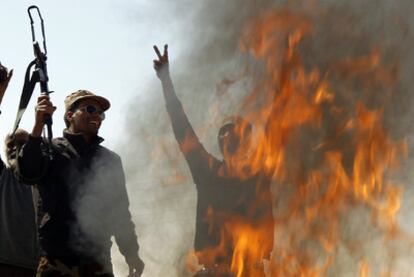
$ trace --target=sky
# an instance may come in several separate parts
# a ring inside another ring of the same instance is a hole
[[[152,1],[139,0],[129,1],[78,1],[14,1],[4,0],[0,13],[1,33],[0,60],[3,65],[14,70],[14,75],[1,105],[2,114],[0,118],[0,136],[4,137],[12,129],[24,80],[25,69],[33,58],[30,25],[27,9],[30,5],[37,5],[40,9],[45,22],[45,28],[48,53],[49,89],[55,92],[51,95],[52,101],[58,108],[54,116],[53,132],[55,136],[59,136],[64,128],[63,117],[63,101],[66,95],[79,89],[87,89],[110,100],[111,107],[99,134],[106,139],[105,145],[112,146],[117,144],[125,126],[126,104],[131,104],[133,98],[145,93],[146,86],[155,76],[152,66],[154,55],[152,45],[170,43],[173,50],[178,54],[180,45],[173,36],[174,26],[170,25],[168,32],[163,30],[168,22],[168,11],[155,5]],[[37,86],[27,110],[20,125],[23,129],[31,130],[34,116],[34,107],[40,88]],[[40,29],[36,29],[36,38],[41,41]],[[40,22],[36,21],[38,15],[34,15],[36,27],[40,27]]]

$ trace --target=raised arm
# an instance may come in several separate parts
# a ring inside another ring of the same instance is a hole
[[[7,71],[9,70],[0,63],[0,103],[1,103],[5,92],[8,86],[10,80],[13,74],[13,70]]]
[[[161,81],[164,97],[166,104],[166,108],[170,118],[174,134],[177,141],[191,168],[193,162],[205,161],[211,156],[204,148],[200,142],[184,110],[180,101],[176,95],[169,71],[168,46],[165,44],[162,56],[157,46],[153,46],[158,58],[158,59],[154,61],[154,68],[156,71],[158,77]]]
[[[55,109],[47,96],[41,96],[38,100],[38,104],[36,110],[36,122],[29,140],[27,142],[27,133],[25,131],[25,140],[26,142],[22,148],[17,160],[17,167],[13,169],[17,171],[17,175],[23,180],[29,182],[38,180],[44,172],[45,165],[41,147],[42,139],[40,136],[43,126],[43,118],[45,113],[52,114]],[[0,64],[0,104],[13,74],[13,70],[8,71],[7,68]],[[19,135],[22,130],[17,130],[14,139],[10,139],[10,143],[15,139],[19,140]]]
[[[51,115],[56,109],[50,101],[48,95],[41,95],[38,99],[35,111],[35,123],[28,140],[21,149],[17,161],[17,176],[25,182],[32,183],[39,181],[45,175],[48,165],[49,157],[47,152],[48,150],[44,140],[42,139],[41,135],[46,114]]]
[[[8,71],[6,67],[2,66],[0,62],[0,104],[1,102],[8,85],[11,78],[13,74],[13,70]],[[4,162],[0,159],[0,175],[3,170],[6,167]]]

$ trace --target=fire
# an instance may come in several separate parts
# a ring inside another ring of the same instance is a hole
[[[370,276],[369,272],[370,274],[370,269],[368,263],[364,260],[363,259],[360,263],[360,265],[359,270],[360,268],[359,276],[362,277],[368,277]]]
[[[258,146],[246,157],[245,152],[234,156],[230,162],[234,174],[242,179],[264,171],[274,171],[274,203],[281,205],[274,210],[275,234],[266,233],[266,225],[273,224],[273,220],[252,223],[228,214],[226,225],[222,228],[220,246],[196,254],[212,260],[232,248],[231,272],[237,277],[248,276],[264,276],[263,271],[269,272],[267,276],[326,276],[331,269],[340,248],[344,246],[358,253],[357,243],[344,239],[343,221],[351,210],[362,209],[370,214],[374,226],[386,236],[396,236],[400,231],[396,217],[401,205],[402,189],[391,180],[393,170],[398,169],[399,161],[407,155],[407,143],[403,141],[393,141],[383,123],[383,110],[364,102],[364,96],[352,101],[338,99],[335,89],[338,83],[350,78],[369,79],[364,85],[372,84],[373,79],[376,85],[391,86],[395,81],[394,70],[389,70],[382,63],[380,50],[376,48],[370,53],[357,57],[346,57],[325,71],[304,65],[299,49],[305,38],[312,37],[312,21],[283,9],[262,14],[247,24],[240,45],[241,50],[263,65],[264,77],[254,83],[253,88],[242,106],[250,111],[245,118],[255,126],[266,126],[256,141]],[[355,264],[361,277],[370,276],[371,269],[368,262],[360,255],[354,254],[359,257]],[[263,261],[268,247],[274,248],[269,264],[264,271]],[[262,99],[265,104],[259,110],[252,104],[254,99]],[[205,216],[214,221],[218,216],[213,209]],[[275,241],[274,246],[266,243],[273,234]],[[341,76],[331,81],[331,76]],[[365,94],[363,85],[360,94]],[[258,193],[257,202],[262,198]]]

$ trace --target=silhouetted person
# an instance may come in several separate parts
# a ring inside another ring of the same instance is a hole
[[[31,187],[20,182],[15,178],[14,174],[16,154],[16,150],[28,140],[28,134],[25,130],[18,129],[14,137],[7,135],[5,139],[5,146],[6,164],[0,159],[0,276],[14,277],[33,277],[36,273],[36,268],[38,261],[38,249],[34,207]],[[1,99],[12,76],[12,71],[8,72],[7,69],[0,66],[0,75],[5,76],[0,82],[0,99]]]
[[[192,127],[176,94],[170,77],[167,47],[166,45],[162,56],[156,46],[153,46],[159,59],[154,61],[154,67],[162,85],[167,111],[171,120],[174,135],[187,162],[196,186],[198,199],[197,204],[196,225],[194,246],[199,262],[205,267],[195,276],[232,276],[229,269],[234,252],[234,239],[231,234],[237,224],[261,230],[260,241],[249,242],[260,244],[262,251],[258,256],[256,261],[249,261],[245,266],[250,267],[245,272],[255,272],[254,276],[263,275],[262,260],[269,258],[273,246],[274,224],[272,213],[272,200],[270,188],[273,170],[263,168],[249,173],[248,164],[245,169],[240,160],[246,159],[246,154],[251,147],[251,139],[252,127],[250,123],[239,117],[221,127],[218,133],[218,143],[224,159],[220,160],[208,153],[201,143]]]
[[[54,139],[51,144],[41,138],[45,115],[52,115],[55,109],[47,96],[43,95],[38,98],[35,123],[28,141],[19,152],[18,162],[19,176],[37,185],[41,199],[39,211],[42,217],[39,221],[39,231],[41,250],[41,258],[38,269],[37,277],[58,276],[84,276],[90,277],[95,276],[108,277],[113,276],[110,251],[112,243],[110,237],[114,237],[120,251],[129,267],[131,276],[141,276],[144,265],[138,254],[139,247],[129,208],[129,203],[121,159],[117,154],[100,145],[103,139],[97,135],[105,116],[105,112],[110,106],[109,100],[85,90],[79,90],[65,97],[65,122],[67,127],[64,131],[63,137]]]

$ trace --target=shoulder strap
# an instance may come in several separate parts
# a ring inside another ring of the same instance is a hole
[[[30,77],[31,68],[36,64],[36,60],[33,60],[26,69],[24,86],[23,87],[21,96],[18,110],[16,116],[15,122],[13,128],[12,134],[14,134],[18,128],[22,117],[29,103],[29,102],[34,90],[34,88],[39,79],[39,78],[38,74],[32,73],[34,74]]]

